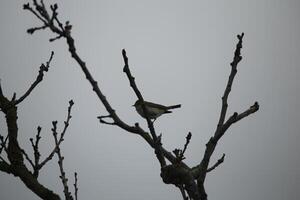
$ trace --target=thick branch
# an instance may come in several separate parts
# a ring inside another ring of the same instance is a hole
[[[13,173],[12,172],[11,167],[8,163],[4,161],[0,161],[0,171],[5,172],[9,174]]]
[[[40,184],[37,180],[32,174],[26,167],[24,163],[22,151],[19,145],[18,140],[17,112],[17,108],[13,101],[9,101],[3,94],[0,88],[0,107],[2,111],[5,114],[8,133],[8,140],[7,155],[9,160],[11,164],[8,169],[8,165],[1,161],[1,169],[6,172],[11,173],[20,178],[27,187],[37,195],[41,198],[47,200],[58,200],[61,198],[56,194],[52,192],[52,191]]]

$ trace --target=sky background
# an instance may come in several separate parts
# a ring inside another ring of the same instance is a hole
[[[238,71],[229,100],[228,114],[244,111],[256,101],[260,103],[260,110],[256,113],[232,126],[219,143],[210,163],[213,163],[225,152],[225,162],[207,176],[206,189],[210,200],[231,199],[300,200],[300,144],[299,124],[300,114],[300,38],[300,0],[264,0],[190,1],[168,0],[162,1],[126,0],[98,0],[82,1],[67,0],[63,1],[45,1],[59,4],[59,16],[62,21],[69,20],[73,26],[72,34],[75,39],[78,52],[87,65],[103,92],[119,115],[126,123],[133,124],[138,121],[145,129],[146,125],[131,105],[137,100],[122,69],[123,63],[120,49],[126,48],[131,70],[146,100],[168,105],[182,103],[182,108],[175,110],[172,114],[163,116],[155,122],[156,131],[163,134],[163,144],[169,151],[183,146],[186,134],[191,131],[193,136],[186,154],[186,162],[191,166],[198,164],[203,156],[205,145],[215,130],[221,107],[221,99],[230,71],[230,65],[237,40],[236,35],[245,32],[242,53],[243,59],[238,66]],[[68,100],[73,99],[75,103],[69,128],[62,146],[62,151],[65,157],[64,163],[71,188],[74,181],[73,174],[77,170],[79,179],[79,199],[113,199],[150,200],[181,199],[180,193],[174,186],[164,184],[160,177],[159,164],[151,148],[138,136],[129,134],[117,127],[100,124],[96,117],[107,114],[74,60],[70,57],[64,39],[49,44],[48,39],[55,36],[47,30],[28,36],[26,29],[41,24],[30,12],[22,10],[23,1],[1,0],[0,5],[0,23],[1,27],[0,48],[0,77],[4,93],[10,97],[15,91],[18,97],[23,94],[36,77],[41,63],[49,59],[51,50],[55,51],[50,70],[45,76],[44,80],[18,108],[19,141],[22,147],[31,153],[29,138],[35,136],[37,126],[42,126],[42,139],[39,145],[43,156],[55,146],[51,132],[51,121],[58,120],[60,129],[67,114]],[[0,172],[0,200],[14,200],[18,199],[31,200],[39,199],[16,178]],[[40,179],[41,183],[62,195],[62,185],[60,181],[56,156],[41,172]],[[6,135],[5,118],[0,114],[0,134]]]

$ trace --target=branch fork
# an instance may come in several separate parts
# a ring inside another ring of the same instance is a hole
[[[257,101],[248,109],[241,113],[233,113],[225,122],[228,106],[228,99],[232,86],[234,78],[237,72],[237,65],[242,60],[241,51],[244,33],[237,36],[238,40],[234,54],[233,60],[230,64],[231,70],[222,99],[222,105],[220,115],[215,133],[208,142],[201,162],[196,166],[191,168],[183,162],[184,158],[184,154],[190,141],[191,134],[188,135],[183,149],[174,149],[173,154],[163,148],[161,141],[161,137],[156,134],[153,123],[148,116],[147,110],[142,103],[142,108],[145,114],[149,132],[143,130],[137,123],[133,126],[129,125],[121,120],[100,89],[97,83],[89,71],[85,63],[76,52],[75,42],[71,34],[72,25],[67,21],[64,26],[58,19],[57,4],[50,6],[52,12],[49,14],[43,2],[39,3],[33,0],[34,9],[28,4],[24,4],[24,9],[28,10],[36,16],[43,24],[39,27],[28,29],[28,32],[32,34],[36,31],[48,28],[57,35],[49,41],[54,41],[61,38],[65,38],[67,42],[69,51],[71,55],[76,61],[82,70],[85,76],[91,85],[93,90],[96,94],[101,102],[106,108],[108,115],[99,116],[98,118],[101,123],[118,126],[128,132],[140,135],[155,151],[156,156],[161,166],[161,176],[164,182],[173,184],[179,188],[183,196],[183,199],[207,200],[207,196],[204,185],[206,174],[214,169],[224,162],[225,153],[212,167],[209,167],[209,162],[218,142],[231,125],[240,120],[258,111],[259,107]],[[135,78],[131,74],[125,49],[123,49],[122,54],[125,65],[122,71],[126,74],[130,84],[138,99],[143,102],[144,99],[135,82]],[[170,161],[171,165],[167,165],[166,159]],[[61,176],[64,180],[64,174],[61,170]],[[111,118],[112,122],[106,121],[107,118]],[[187,191],[188,198],[185,193]]]

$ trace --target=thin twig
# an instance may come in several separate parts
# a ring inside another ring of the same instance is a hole
[[[9,165],[5,159],[1,156],[1,154],[3,150],[7,153],[7,149],[6,144],[8,140],[8,134],[5,139],[4,139],[2,135],[0,135],[0,143],[1,141],[0,146],[0,161],[1,159],[4,163],[5,161],[5,164]]]
[[[220,159],[218,159],[218,160],[212,167],[208,168],[206,172],[208,173],[209,172],[213,170],[217,167],[224,162],[225,155],[224,153]]]
[[[242,113],[239,114],[235,112],[223,125],[219,131],[218,134],[216,134],[214,138],[218,141],[224,134],[229,127],[233,124],[248,116],[253,113],[254,113],[259,110],[259,105],[256,101],[251,107]]]
[[[24,10],[28,10],[32,13],[40,20],[45,24],[47,24],[47,22],[42,18],[43,17],[39,15],[37,11],[36,13],[35,11],[32,7],[31,8],[29,3],[28,3],[26,4],[24,4],[23,7]]]
[[[4,150],[7,152],[6,144],[8,140],[8,134],[4,140],[4,138],[1,134],[0,136],[0,143],[1,141],[0,148],[0,154],[1,154],[3,149]]]
[[[188,145],[190,142],[192,135],[190,131],[186,137],[186,142],[184,146],[183,150],[179,149],[175,149],[173,152],[178,160],[178,163],[183,162],[181,161],[185,159],[184,154],[188,146]]]
[[[239,41],[238,41],[234,55],[233,61],[231,64],[231,71],[224,93],[222,97],[222,106],[220,114],[220,116],[216,132],[220,129],[223,124],[225,119],[228,106],[228,97],[231,91],[232,84],[235,76],[237,72],[237,67],[238,63],[242,60],[242,56],[240,55],[242,46],[242,40],[244,36],[244,33],[241,33],[243,34],[237,36]]]
[[[112,118],[111,115],[106,115],[104,116],[98,116],[97,118],[99,119],[100,123],[106,124],[109,125],[116,125],[116,123],[114,122],[110,122],[103,120],[106,118]]]
[[[180,188],[179,189],[182,195],[183,200],[189,200],[188,196],[187,196],[183,186],[181,185],[176,187]]]
[[[29,95],[38,84],[43,80],[44,72],[47,72],[49,70],[50,64],[52,60],[54,53],[52,50],[49,60],[46,62],[46,66],[45,64],[41,64],[40,69],[38,75],[36,79],[32,84],[28,90],[27,90],[23,96],[22,96],[17,100],[16,100],[14,104],[16,105],[22,102],[25,98],[29,96]]]
[[[22,154],[24,155],[26,160],[29,162],[33,169],[35,168],[35,166],[33,162],[25,151],[24,149],[21,149]]]
[[[77,172],[75,172],[74,175],[75,181],[74,186],[74,190],[75,200],[78,200],[78,181]]]
[[[32,34],[36,31],[44,29],[48,28],[47,27],[46,25],[42,25],[44,26],[29,28],[31,29],[27,29],[27,33]]]
[[[51,160],[56,152],[57,148],[57,146],[59,146],[64,139],[64,136],[69,125],[70,120],[72,117],[71,115],[72,107],[74,104],[73,100],[70,100],[69,103],[68,111],[67,115],[66,120],[64,123],[64,127],[62,132],[60,134],[60,138],[58,140],[58,144],[56,145],[55,146],[49,155],[38,165],[38,169],[41,169],[47,162]]]
[[[183,149],[182,153],[182,157],[183,157],[186,150],[190,142],[192,135],[192,134],[190,131],[186,137],[186,142]]]
[[[39,125],[37,128],[37,132],[35,142],[34,142],[33,138],[30,138],[30,141],[33,149],[34,157],[34,170],[33,175],[36,177],[38,177],[39,171],[39,167],[38,169],[40,157],[39,146],[39,142],[41,138],[40,134],[41,132],[41,128]]]
[[[65,196],[66,200],[72,200],[73,198],[70,192],[69,193],[68,183],[68,179],[66,177],[65,170],[64,172],[63,162],[64,158],[61,153],[60,149],[59,142],[57,135],[57,121],[53,121],[52,124],[53,126],[52,131],[55,142],[56,148],[55,154],[56,153],[58,157],[58,163],[60,172],[60,176],[59,176],[62,182],[64,189],[63,191]]]

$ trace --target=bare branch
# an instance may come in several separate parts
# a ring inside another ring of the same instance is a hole
[[[54,41],[59,39],[63,36],[61,35],[59,35],[53,38],[50,38],[49,40],[50,42],[54,42]]]
[[[161,143],[160,138],[157,137],[153,124],[153,123],[149,117],[148,112],[148,111],[146,108],[144,103],[140,104],[142,105],[143,112],[145,113],[145,117],[147,122],[150,133],[155,144],[154,149],[155,149],[155,153],[160,163],[161,167],[165,166],[166,164],[166,162],[161,149],[162,144]],[[145,102],[144,101],[143,97],[137,86],[135,82],[135,79],[131,74],[129,67],[128,60],[125,49],[123,49],[122,52],[123,59],[125,64],[123,70],[123,72],[125,72],[129,80],[130,84],[136,95],[141,102]]]
[[[33,138],[30,138],[30,142],[32,146],[34,155],[34,165],[33,169],[34,169],[33,175],[36,177],[38,177],[39,173],[39,165],[40,155],[41,157],[39,150],[39,142],[41,138],[40,133],[41,133],[41,129],[42,129],[39,125],[37,128],[37,132],[35,140],[35,143]]]
[[[213,170],[217,167],[222,163],[224,162],[225,154],[222,155],[222,156],[212,167],[208,168],[206,172],[208,173],[209,172]]]
[[[99,99],[105,107],[109,115],[98,117],[101,123],[118,126],[123,129],[131,133],[137,134],[143,137],[147,142],[155,151],[157,157],[162,167],[161,175],[165,183],[171,183],[176,185],[177,181],[180,184],[184,183],[184,190],[186,190],[191,199],[197,199],[206,200],[207,196],[204,187],[204,183],[207,171],[220,165],[221,159],[212,167],[208,169],[209,162],[219,139],[232,124],[257,111],[259,107],[257,103],[249,109],[242,113],[241,114],[235,113],[225,121],[228,105],[228,99],[234,78],[237,72],[237,66],[242,58],[240,54],[242,46],[242,41],[244,34],[238,35],[238,41],[231,66],[231,71],[222,99],[222,106],[218,123],[217,128],[214,135],[206,145],[206,149],[201,163],[197,166],[191,169],[182,162],[178,163],[176,157],[162,147],[161,142],[161,136],[157,136],[154,129],[153,123],[147,116],[147,111],[144,105],[142,104],[143,111],[144,111],[150,132],[150,134],[142,129],[137,123],[133,126],[131,126],[121,120],[100,89],[97,82],[94,80],[85,63],[76,52],[75,42],[71,34],[72,26],[66,21],[64,27],[57,17],[57,5],[50,6],[52,12],[50,16],[42,0],[40,4],[35,0],[33,0],[36,12],[37,12],[40,20],[46,23],[42,24],[46,26],[57,35],[49,41],[53,41],[63,37],[66,39],[71,56],[76,60]],[[131,74],[128,63],[128,60],[125,49],[122,53],[125,65],[123,69],[129,80],[130,84],[139,100],[143,102],[143,98],[135,83],[134,78]],[[59,163],[61,159],[61,178],[64,185],[66,182],[62,165],[63,156],[59,156]],[[190,138],[186,143],[183,150],[180,153],[182,157],[188,145]],[[165,156],[174,165],[166,165]],[[179,175],[181,175],[182,180],[173,177],[174,174]],[[68,197],[69,193],[64,186],[66,199]],[[106,118],[112,118],[112,123],[104,120]],[[53,151],[60,152],[59,146]],[[56,138],[56,144],[60,141]],[[195,178],[198,180],[196,185]],[[30,7],[29,5],[23,7]],[[40,30],[43,28],[37,29],[35,30]]]
[[[58,8],[57,4],[53,4],[55,5],[51,5],[50,7],[52,11],[52,14],[51,21],[55,20],[55,21],[62,32],[66,31],[65,30],[65,27],[64,29],[63,25],[58,18],[57,19],[58,14],[57,10]],[[66,25],[70,24],[68,23],[70,22],[66,22]]]
[[[24,95],[19,98],[19,99],[15,101],[15,105],[16,105],[22,102],[25,98],[29,96],[29,95],[38,84],[43,80],[44,72],[47,72],[49,69],[51,60],[52,60],[54,53],[52,50],[49,60],[46,63],[46,65],[42,64],[41,63],[40,69],[38,75],[36,79],[32,85],[30,87],[25,93]]]
[[[63,162],[64,158],[61,153],[60,149],[59,142],[57,135],[57,121],[53,121],[52,124],[53,126],[52,131],[55,142],[56,148],[55,154],[56,153],[58,157],[58,162],[60,173],[61,175],[59,176],[62,182],[64,189],[63,191],[65,196],[66,200],[73,200],[73,198],[70,192],[69,193],[68,182],[67,184],[68,180],[66,177],[65,172],[63,166]]]
[[[242,60],[242,56],[240,54],[242,46],[242,40],[244,36],[244,33],[241,33],[243,34],[237,36],[239,41],[238,41],[234,55],[233,61],[231,64],[231,71],[222,99],[222,105],[221,112],[219,120],[218,125],[216,132],[217,132],[219,128],[223,125],[225,119],[228,106],[228,102],[227,102],[229,94],[231,90],[232,84],[235,76],[237,72],[237,67],[238,63]]]
[[[38,27],[31,28],[26,31],[31,34],[32,34],[36,31],[48,28],[55,33],[59,35],[63,35],[65,31],[65,30],[62,25],[57,18],[58,13],[57,12],[57,8],[58,8],[57,4],[52,5],[50,6],[52,13],[50,18],[50,16],[42,0],[40,4],[35,0],[33,0],[33,4],[35,8],[35,10],[31,7],[29,3],[23,5],[23,9],[26,10],[27,10],[34,14],[43,24],[42,26]]]
[[[1,154],[3,150],[7,153],[8,149],[7,151],[6,143],[8,139],[8,136],[6,136],[5,140],[1,134],[0,136],[0,143],[1,141],[0,148],[0,160],[6,164],[9,165],[7,161],[1,156]]]
[[[35,27],[27,29],[27,33],[32,34],[36,31],[44,29],[45,29],[48,27],[45,25],[39,27]]]
[[[57,146],[58,146],[59,146],[64,139],[64,136],[69,125],[70,119],[72,118],[71,113],[72,107],[74,104],[73,100],[70,100],[69,103],[68,111],[67,116],[67,118],[65,122],[64,121],[64,126],[63,130],[60,135],[60,138],[58,140],[58,144],[56,145],[55,143],[55,146],[51,153],[39,164],[37,168],[40,169],[49,161],[52,159],[57,150]],[[53,126],[58,122],[56,121],[52,122],[53,124]]]
[[[10,163],[9,165],[3,161],[0,164],[0,170],[8,173],[12,173],[14,176],[19,177],[26,186],[39,197],[46,200],[58,200],[61,198],[52,191],[42,185],[38,181],[33,175],[27,168],[24,163],[24,160],[22,150],[18,142],[18,134],[17,117],[18,119],[17,112],[17,106],[15,106],[15,101],[9,101],[7,97],[4,96],[0,88],[0,106],[1,110],[5,115],[8,133],[8,144],[6,154],[7,152],[7,157]]]
[[[58,35],[56,39],[62,37],[66,38],[69,49],[70,54],[76,61],[79,65],[90,83],[94,91],[102,103],[105,107],[107,111],[111,116],[115,124],[121,128],[131,133],[137,134],[143,137],[152,148],[160,142],[158,141],[152,140],[148,133],[142,129],[138,126],[131,126],[122,121],[116,113],[104,95],[101,91],[97,83],[89,71],[85,63],[79,56],[76,51],[75,42],[71,35],[71,31],[72,27],[67,21],[63,30],[61,29],[62,25],[57,18],[57,13],[55,8],[56,13],[54,18],[57,23],[56,24],[52,21],[46,17],[47,10],[43,6],[39,5],[35,0],[34,4],[36,8],[37,12],[39,12],[42,17],[42,22],[46,21],[45,25],[47,25],[50,30]],[[173,163],[176,159],[171,153],[162,148],[161,150],[168,160],[169,160]],[[29,10],[31,10],[26,7],[31,7],[26,4],[25,7]]]
[[[4,138],[1,134],[0,136],[0,160],[2,160],[2,162],[7,163],[5,164],[9,165],[5,159],[1,156],[1,154],[3,150],[7,153],[8,150],[7,149],[6,145],[8,138],[8,134],[4,140]]]
[[[1,141],[0,148],[0,155],[4,149],[7,153],[7,151],[6,145],[8,138],[8,134],[4,140],[4,138],[1,134],[0,136],[0,143]]]
[[[35,165],[37,166],[39,162],[40,157],[39,148],[39,142],[41,138],[40,134],[42,129],[39,125],[37,128],[37,132],[36,136],[35,143],[33,143],[33,139],[31,137],[30,141],[31,141],[34,152],[35,161]]]
[[[128,61],[128,57],[127,57],[125,49],[123,49],[122,52],[123,59],[125,64],[123,70],[123,72],[125,72],[128,78],[130,85],[134,91],[136,95],[141,102],[144,102],[144,99],[135,82],[135,78],[132,75],[129,66]],[[145,114],[146,121],[147,121],[150,132],[154,141],[156,141],[157,137],[153,124],[153,123],[149,117],[148,111],[145,106],[146,105],[142,103],[142,107],[143,111]]]
[[[233,115],[229,117],[229,118],[223,125],[219,131],[215,136],[215,138],[217,141],[223,136],[226,131],[231,125],[248,116],[251,114],[252,114],[259,110],[259,105],[256,101],[251,107],[242,113],[239,114],[235,112]]]
[[[24,3],[23,8],[24,10],[28,10],[32,13],[40,20],[46,25],[48,23],[42,18],[43,17],[39,15],[38,12],[37,12],[31,7],[29,3],[25,4]],[[31,33],[32,34],[34,31]]]
[[[112,118],[111,115],[106,115],[104,116],[98,116],[97,118],[99,119],[100,123],[106,124],[109,125],[116,125],[116,123],[114,122],[110,122],[103,120],[106,118]]]
[[[75,172],[74,175],[75,181],[74,186],[74,190],[75,200],[78,200],[78,183],[77,172]]]
[[[195,178],[197,178],[198,184],[198,188],[200,192],[201,199],[206,200],[207,196],[205,191],[204,184],[207,172],[213,170],[208,168],[209,162],[219,140],[224,134],[229,127],[234,123],[251,114],[257,111],[259,107],[257,102],[246,111],[240,114],[235,113],[224,123],[226,115],[228,104],[227,102],[234,78],[237,72],[237,66],[239,62],[240,62],[242,58],[241,54],[242,42],[244,34],[243,32],[242,34],[237,36],[238,37],[238,41],[231,66],[231,71],[222,99],[222,105],[221,112],[219,120],[214,136],[210,138],[206,146],[205,152],[201,162],[198,166],[192,168],[192,172]],[[213,165],[216,167],[222,160],[221,158],[220,162],[217,162],[217,165]]]
[[[5,172],[9,174],[13,173],[12,172],[11,166],[0,156],[0,159],[3,161],[0,161],[0,171]]]
[[[183,157],[186,150],[188,146],[188,145],[190,142],[192,135],[190,131],[186,137],[186,142],[184,146],[184,148],[182,152],[182,157]]]
[[[189,200],[188,196],[187,196],[184,188],[183,185],[176,186],[179,188],[179,189],[182,195],[183,200]]]
[[[25,151],[24,149],[21,149],[22,154],[24,155],[26,160],[29,162],[33,169],[35,168],[35,166],[33,162]]]
[[[175,149],[173,152],[178,160],[178,163],[183,162],[181,161],[185,159],[184,154],[188,146],[188,145],[190,142],[192,135],[190,131],[186,137],[186,142],[184,146],[183,150],[179,149]]]
[[[0,96],[3,96],[3,93],[1,83],[1,78],[0,80]]]

